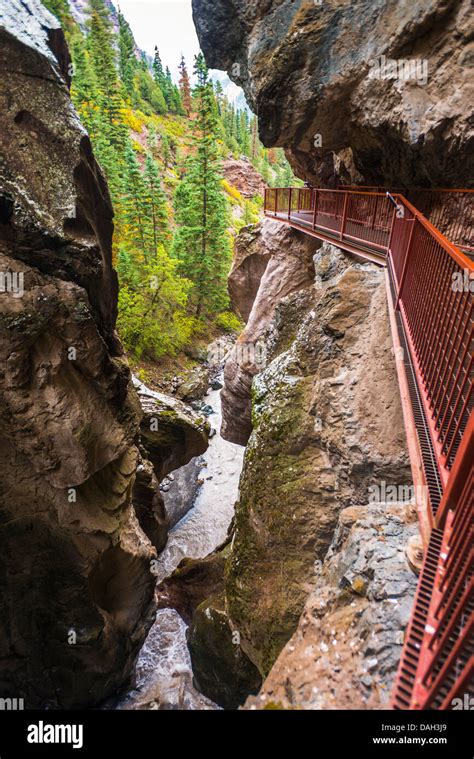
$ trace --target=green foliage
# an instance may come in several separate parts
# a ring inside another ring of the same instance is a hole
[[[200,54],[196,59],[195,71],[198,82],[194,92],[197,114],[197,134],[194,140],[194,152],[187,161],[185,173],[175,195],[175,217],[177,224],[173,248],[174,254],[180,262],[180,271],[193,282],[195,286],[191,297],[197,316],[219,312],[225,307],[228,301],[226,282],[231,260],[231,250],[228,230],[229,218],[227,201],[221,182],[221,168],[216,144],[218,127],[213,86],[209,79],[204,57]]]
[[[226,311],[219,314],[218,315],[215,320],[216,326],[222,329],[226,332],[231,333],[235,333],[240,334],[245,326],[243,324],[234,312]]]
[[[202,54],[196,60],[197,85],[193,91],[183,56],[179,66],[179,87],[174,83],[169,68],[164,66],[157,47],[152,64],[138,53],[132,31],[121,10],[117,13],[118,31],[112,22],[110,7],[104,0],[88,0],[85,26],[81,29],[71,16],[68,0],[44,0],[45,6],[59,18],[66,33],[74,66],[71,89],[72,99],[90,135],[96,157],[106,175],[115,211],[114,256],[121,284],[118,327],[129,352],[133,357],[146,356],[152,359],[178,350],[211,324],[227,331],[240,331],[241,323],[228,309],[227,276],[231,260],[231,232],[259,220],[262,198],[247,200],[233,187],[223,181],[221,161],[230,155],[248,157],[270,185],[295,183],[282,150],[266,151],[259,139],[257,118],[229,102],[220,82],[211,83]],[[231,202],[238,213],[231,219]],[[173,193],[175,209],[169,208]]]
[[[66,30],[69,30],[71,25],[73,22],[69,6],[68,0],[42,0],[43,5],[52,13],[56,16]]]
[[[135,54],[135,45],[134,38],[128,23],[122,14],[119,9],[118,13],[119,27],[119,63],[120,77],[128,96],[132,97],[134,93],[134,81],[135,71],[137,67],[137,60]]]
[[[158,247],[153,260],[146,264],[137,263],[130,254],[120,252],[118,260],[118,270],[121,281],[121,287],[119,295],[119,314],[117,327],[128,351],[137,359],[144,357],[153,360],[167,354],[172,355],[189,343],[196,326],[195,321],[187,312],[187,304],[191,283],[179,276],[176,271],[177,263],[170,258],[162,247]]]

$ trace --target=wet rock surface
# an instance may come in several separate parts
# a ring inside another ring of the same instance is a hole
[[[156,475],[160,483],[166,475],[189,463],[192,459],[201,455],[207,450],[210,428],[206,416],[195,411],[188,405],[173,397],[159,393],[148,388],[136,379],[135,384],[140,400],[143,414],[140,427],[141,440],[155,469]]]
[[[193,0],[193,11],[201,47],[211,67],[225,69],[235,82],[242,86],[253,111],[258,114],[261,136],[265,146],[284,146],[298,175],[326,186],[339,181],[413,186],[472,187],[472,137],[469,102],[472,52],[470,42],[469,17],[472,10],[469,0],[436,0],[375,2],[368,0],[355,4],[340,0],[319,3],[288,0],[267,0],[257,3],[246,0]],[[379,70],[383,59],[396,62],[395,79],[388,68]]]
[[[239,639],[231,628],[225,606],[225,597],[221,594],[210,597],[197,607],[187,635],[195,682],[201,692],[227,710],[235,710],[241,706],[249,693],[257,693],[261,685],[261,677],[259,671],[242,650],[239,644]]]
[[[172,484],[182,481],[183,470],[187,470],[194,462],[199,469],[199,478],[192,488],[196,486],[194,499],[189,501],[185,514],[170,532],[166,547],[153,564],[153,571],[158,584],[156,597],[159,606],[156,621],[138,660],[136,687],[120,703],[118,708],[131,709],[218,709],[218,705],[201,694],[195,687],[187,638],[188,627],[197,607],[212,593],[222,591],[224,562],[223,553],[228,542],[228,531],[234,515],[234,506],[238,496],[238,482],[242,465],[243,449],[227,442],[219,434],[221,422],[220,391],[211,390],[202,401],[215,409],[209,420],[215,434],[211,438],[208,449],[201,457],[173,473]],[[215,368],[222,350],[228,351],[228,339],[223,339],[215,346]],[[168,513],[174,506],[174,494],[171,489],[164,494]],[[200,665],[195,658],[196,669]]]
[[[210,596],[221,592],[223,588],[224,568],[228,551],[220,547],[212,554],[202,559],[183,559],[171,576],[163,581],[157,588],[158,608],[172,608],[176,610],[188,625],[190,624],[197,608]],[[225,546],[228,548],[229,540]]]
[[[209,367],[203,365],[195,368],[189,375],[183,383],[179,385],[176,391],[176,397],[186,402],[196,401],[202,398],[206,393],[210,383],[210,372]]]

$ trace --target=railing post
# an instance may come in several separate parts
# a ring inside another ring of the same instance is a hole
[[[289,190],[289,199],[288,216],[289,221],[291,218],[291,211],[292,193],[292,189],[294,189],[290,187]]]
[[[374,229],[377,211],[378,205],[378,194],[376,197],[374,211],[371,224],[371,228]]]
[[[408,221],[412,221],[412,226],[410,232],[409,239],[407,245],[407,249],[405,257],[396,300],[395,308],[397,311],[400,310],[400,301],[403,288],[408,268],[408,263],[414,237],[415,224],[419,222],[416,217]]]
[[[277,216],[278,206],[278,188],[275,188],[275,208],[274,213],[275,217]]]
[[[347,212],[348,201],[349,197],[349,193],[346,192],[344,198],[343,214],[342,219],[341,226],[340,239],[343,240],[343,237],[345,229],[346,224]]]
[[[396,205],[393,209],[393,213],[390,231],[387,246],[387,255],[391,255],[390,254],[391,245],[394,233],[395,225],[397,217],[397,208]]]
[[[316,229],[317,215],[318,192],[318,191],[317,187],[315,190],[314,213],[313,216],[313,231]]]
[[[298,197],[297,208],[297,212],[298,214],[300,210],[301,200],[301,188],[299,188],[298,191]]]

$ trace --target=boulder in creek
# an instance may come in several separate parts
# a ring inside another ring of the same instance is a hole
[[[177,398],[185,402],[197,401],[203,398],[206,394],[208,390],[210,382],[210,371],[208,367],[204,365],[201,365],[194,368],[189,374],[183,383],[178,386],[176,393]]]
[[[179,504],[169,514],[162,493],[170,490],[171,485],[161,486],[162,481],[173,471],[189,464],[191,480],[195,481],[196,477],[192,473],[200,469],[191,462],[207,450],[211,429],[205,418],[204,411],[197,413],[190,407],[174,398],[151,390],[134,377],[134,384],[140,400],[142,411],[142,418],[140,428],[140,450],[141,458],[137,473],[133,494],[133,502],[140,525],[159,554],[166,545],[169,530],[190,507],[192,503],[191,490],[187,494],[191,501]]]
[[[161,483],[165,476],[203,454],[208,448],[210,426],[203,412],[197,412],[189,406],[177,399],[158,392],[153,391],[137,380],[134,381],[142,407],[142,418],[140,426],[141,443],[146,449],[155,471],[156,476]]]

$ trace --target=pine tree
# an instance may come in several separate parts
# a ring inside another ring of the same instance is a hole
[[[194,139],[195,154],[188,159],[185,175],[176,192],[175,205],[177,228],[174,241],[174,253],[179,260],[181,273],[195,284],[192,296],[196,316],[215,313],[225,308],[228,301],[226,290],[226,279],[230,263],[230,242],[227,228],[229,220],[227,202],[222,186],[220,172],[221,167],[218,158],[216,108],[213,88],[208,78],[208,71],[203,55],[199,54],[196,58],[195,72],[198,77],[194,95],[197,106],[197,135]]]
[[[118,13],[119,31],[119,62],[120,76],[128,96],[132,97],[134,89],[134,77],[137,66],[137,61],[135,53],[135,41],[132,32],[128,23],[122,14],[119,9]]]
[[[97,127],[96,124],[96,114],[95,103],[97,102],[98,94],[93,69],[87,52],[84,38],[80,35],[76,35],[71,45],[71,54],[74,62],[72,83],[71,84],[71,98],[82,119],[84,124],[89,132],[95,132]]]
[[[158,84],[162,90],[165,79],[164,70],[158,48],[159,47],[155,46],[154,60],[152,66],[153,70],[154,78],[157,84]]]
[[[172,86],[171,105],[171,111],[176,114],[184,116],[186,113],[184,109],[181,97],[181,94],[178,86],[173,84]]]
[[[259,154],[259,148],[260,144],[259,139],[258,124],[258,120],[255,115],[252,120],[251,129],[251,158],[253,162],[257,161]]]
[[[236,116],[238,132],[238,140],[240,148],[242,154],[246,155],[250,155],[250,144],[249,121],[247,110],[243,109],[238,111]]]
[[[146,198],[146,187],[137,157],[131,145],[127,145],[125,152],[125,163],[124,192],[122,201],[124,220],[126,227],[126,250],[135,255],[141,255],[145,261],[149,260],[150,255],[149,238],[146,227],[147,217],[145,198]]]
[[[87,46],[97,85],[97,98],[99,109],[104,120],[104,136],[113,148],[119,151],[123,151],[127,140],[128,134],[123,118],[123,101],[121,96],[117,68],[117,57],[114,45],[113,32],[109,12],[102,0],[89,0],[89,7],[90,15],[87,25],[88,29]]]
[[[189,117],[192,111],[192,103],[191,86],[184,56],[182,56],[179,67],[180,75],[179,86],[183,108],[187,116]]]
[[[173,84],[170,70],[167,65],[163,80],[163,84],[161,86],[168,110],[171,111],[173,106]]]
[[[147,245],[155,254],[159,245],[166,246],[169,242],[170,238],[169,227],[169,221],[166,196],[162,188],[160,178],[156,164],[149,154],[146,159],[144,175],[144,180],[146,191],[144,198],[145,210],[145,234],[147,241]]]
[[[224,93],[221,81],[217,80],[215,84],[215,96],[218,109],[219,116],[223,116]]]

